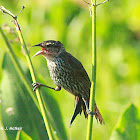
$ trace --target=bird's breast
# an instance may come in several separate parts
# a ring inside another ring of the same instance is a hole
[[[80,93],[84,92],[83,88],[80,83],[80,81],[78,81],[74,75],[72,70],[68,67],[70,67],[68,63],[66,63],[68,62],[62,59],[58,59],[54,61],[49,61],[48,59],[47,63],[51,78],[56,85],[59,86],[60,86],[69,92],[75,95],[79,94]]]
[[[66,72],[65,66],[64,62],[65,63],[63,60],[59,59],[58,59],[54,61],[47,61],[48,68],[50,73],[50,75],[52,79],[55,84],[61,86],[60,83],[61,85],[63,81],[64,83],[64,79],[65,79],[68,72]]]

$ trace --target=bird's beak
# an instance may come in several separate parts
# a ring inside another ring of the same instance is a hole
[[[39,55],[44,53],[43,50],[38,51],[33,57],[32,55],[32,58]]]
[[[41,54],[43,54],[43,50],[38,51],[33,57],[32,55],[32,58]],[[41,43],[33,46],[32,47],[40,46],[41,48]]]
[[[32,47],[40,46],[41,48],[41,43],[33,46]]]

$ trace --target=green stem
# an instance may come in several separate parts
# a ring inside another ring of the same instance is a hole
[[[32,89],[30,85],[32,84],[28,81],[28,80],[21,67],[19,64],[18,60],[14,52],[13,51],[13,50],[10,44],[9,43],[9,42],[6,36],[0,26],[0,31],[3,37],[7,47],[8,51],[10,55],[10,57],[19,75],[26,88],[35,104],[39,111],[41,114],[41,112],[38,102]],[[23,93],[22,92],[20,93],[22,97],[24,97]],[[31,112],[31,110],[28,110],[28,112]],[[25,97],[24,100],[26,100],[25,98],[27,97]],[[37,131],[36,128],[35,131]],[[22,87],[17,87],[20,88]],[[20,90],[22,91],[21,88]],[[26,102],[25,103],[27,106]]]
[[[92,76],[91,87],[90,96],[90,100],[89,109],[93,111],[94,110],[95,100],[95,95],[96,79],[96,0],[93,1],[93,0],[92,1],[92,4],[94,4],[94,8],[92,5]],[[88,116],[88,120],[87,133],[86,140],[91,140],[92,136],[92,130],[93,120],[93,116]]]
[[[31,60],[26,46],[22,33],[20,29],[18,27],[17,30],[22,47],[23,46],[26,56],[27,61],[30,71],[33,82],[34,83],[38,82],[36,80],[35,74]],[[38,89],[36,89],[36,94],[38,101],[41,111],[42,115],[45,125],[48,135],[50,140],[53,140],[52,131],[46,115],[43,104],[41,98],[40,94]],[[18,25],[17,20],[15,25]]]
[[[27,61],[31,75],[33,82],[36,83],[36,79],[35,74],[32,63],[30,58],[29,53],[27,49],[27,47],[22,34],[20,27],[17,21],[17,16],[15,16],[8,10],[1,6],[0,8],[4,14],[5,13],[11,15],[13,17],[15,26],[18,33],[21,44],[23,46],[25,53]],[[41,112],[45,125],[48,135],[50,140],[53,140],[53,136],[51,128],[46,115],[42,101],[40,95],[38,88],[36,91],[36,94],[38,101]]]

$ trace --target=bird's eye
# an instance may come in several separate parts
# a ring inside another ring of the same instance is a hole
[[[53,45],[51,44],[46,44],[47,47],[51,47]]]

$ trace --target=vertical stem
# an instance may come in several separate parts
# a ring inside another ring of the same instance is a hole
[[[90,96],[90,100],[89,109],[93,111],[94,111],[95,99],[95,92],[96,80],[96,0],[90,0],[93,2],[91,3],[95,5],[95,6],[92,6],[92,78],[91,85]],[[93,120],[93,116],[88,116],[88,120],[87,133],[86,140],[91,140],[92,136],[92,128]]]
[[[44,121],[48,134],[50,140],[53,140],[51,129],[50,125],[49,125],[47,116],[45,114],[45,110],[44,110],[40,95],[39,96],[39,91],[36,91],[37,93],[38,102],[36,99],[34,95],[33,93],[32,95],[32,92],[31,87],[30,87],[28,82],[27,82],[22,70],[14,53],[6,37],[1,28],[0,26],[0,31],[7,45],[7,47],[9,51],[14,64],[15,64],[15,66],[18,72],[21,77],[21,78],[23,81],[23,82],[25,85],[31,96],[39,111],[41,111]],[[36,81],[33,68],[29,55],[27,48],[23,45],[26,45],[23,39],[22,35],[20,31],[18,31],[19,36],[21,43],[25,48],[23,48],[27,50],[24,51],[27,53],[26,57],[29,64],[28,63],[30,70],[31,74],[33,81],[33,82],[37,82]],[[38,104],[39,101],[39,106]]]
[[[22,46],[23,46],[26,56],[27,61],[31,75],[33,82],[36,83],[36,79],[34,69],[30,58],[29,53],[27,49],[27,47],[22,34],[20,27],[17,21],[17,16],[13,15],[10,11],[6,9],[2,6],[1,5],[0,10],[2,10],[2,12],[7,14],[13,17],[14,20],[13,21],[15,25],[16,29],[18,33],[19,38]],[[37,99],[39,104],[39,108],[41,112],[45,125],[48,135],[49,139],[52,140],[53,140],[53,136],[50,124],[49,124],[45,111],[41,98],[40,94],[38,89],[37,88],[36,93]],[[24,5],[21,10],[18,15],[19,15],[24,8]]]
[[[21,30],[16,26],[20,41],[22,46],[23,46],[26,56],[26,57],[30,71],[33,82],[36,83],[36,79],[34,70],[30,57],[25,43]],[[53,137],[51,127],[48,121],[48,119],[46,115],[45,111],[41,98],[38,88],[36,91],[36,94],[40,108],[42,115],[45,125],[48,135],[50,140],[53,140]],[[16,20],[15,22],[16,22],[15,26],[16,25],[18,24]]]

